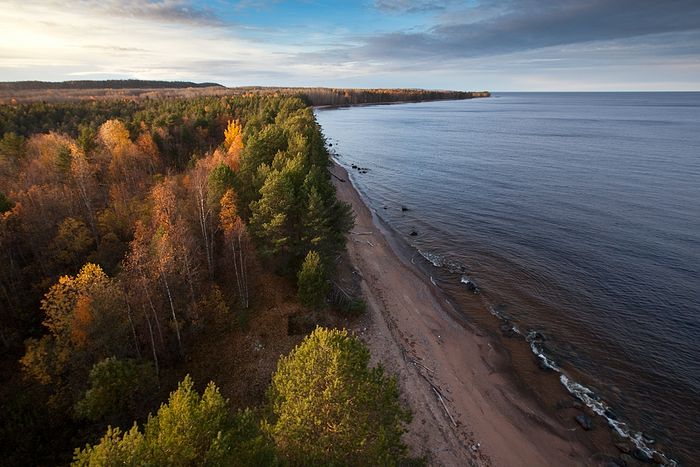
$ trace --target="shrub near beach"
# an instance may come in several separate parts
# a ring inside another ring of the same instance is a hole
[[[268,415],[259,421],[249,409],[231,416],[227,402],[213,382],[207,386],[202,396],[198,394],[190,377],[186,377],[156,414],[149,417],[142,430],[135,424],[127,433],[111,426],[98,443],[75,451],[74,466],[127,464],[131,465],[394,465],[405,460],[406,448],[400,439],[411,417],[409,411],[400,403],[396,379],[385,375],[381,367],[369,368],[369,351],[365,345],[346,331],[318,328],[287,356],[281,358],[268,391]]]

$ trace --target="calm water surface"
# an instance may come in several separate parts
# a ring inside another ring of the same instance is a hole
[[[700,450],[700,93],[506,93],[487,99],[366,107],[317,111],[318,120],[343,166],[354,164],[371,169],[365,174],[354,173],[354,180],[376,211],[414,247],[434,263],[441,286],[463,300],[465,310],[470,299],[462,278],[473,280],[483,291],[478,300],[508,319],[524,333],[536,329],[547,337],[541,348],[568,374],[596,391],[627,423],[657,439],[667,452],[690,463]]]

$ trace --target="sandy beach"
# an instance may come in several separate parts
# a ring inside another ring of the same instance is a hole
[[[458,466],[462,465],[533,466],[595,465],[594,451],[581,437],[580,429],[563,424],[549,415],[519,388],[509,372],[509,356],[485,334],[454,319],[448,302],[436,292],[429,280],[392,248],[387,235],[355,190],[345,170],[336,164],[332,168],[339,199],[351,204],[356,214],[356,224],[348,242],[348,252],[352,266],[361,279],[361,286],[368,304],[368,326],[361,334],[370,347],[373,356],[390,372],[397,376],[404,396],[414,415],[406,440],[415,454],[425,456],[430,465]]]

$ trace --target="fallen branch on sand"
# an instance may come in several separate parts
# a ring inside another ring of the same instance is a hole
[[[373,232],[350,232],[351,235],[373,235]]]
[[[369,245],[370,247],[374,247],[374,244],[370,243],[372,242],[366,241],[354,240],[354,242],[359,243],[365,243]]]
[[[420,358],[405,350],[403,346],[399,345],[400,349],[405,362],[410,363],[417,367],[424,369],[427,373],[427,375],[419,370],[418,375],[422,377],[429,385],[434,393],[435,393],[445,412],[455,427],[457,427],[457,424],[446,406],[445,400],[451,401],[433,381],[435,371],[416,360]]]
[[[412,360],[412,363],[416,366],[418,366],[426,370],[431,376],[434,374],[434,370],[431,369],[420,363],[415,360]]]
[[[449,411],[442,397],[435,387],[431,385],[432,388],[441,404],[442,404],[444,410],[448,416],[452,423],[454,427],[458,427],[456,422]]]
[[[341,182],[345,182],[346,180],[336,175],[332,172],[330,172],[331,175]]]

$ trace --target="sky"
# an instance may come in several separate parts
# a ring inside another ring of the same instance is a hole
[[[513,91],[607,91],[700,90],[700,0],[553,0],[457,1],[415,0],[299,1],[149,0],[0,0],[0,81],[31,80],[57,81],[91,79],[147,79],[216,82],[230,86],[257,85],[359,87],[414,87],[434,89]]]

